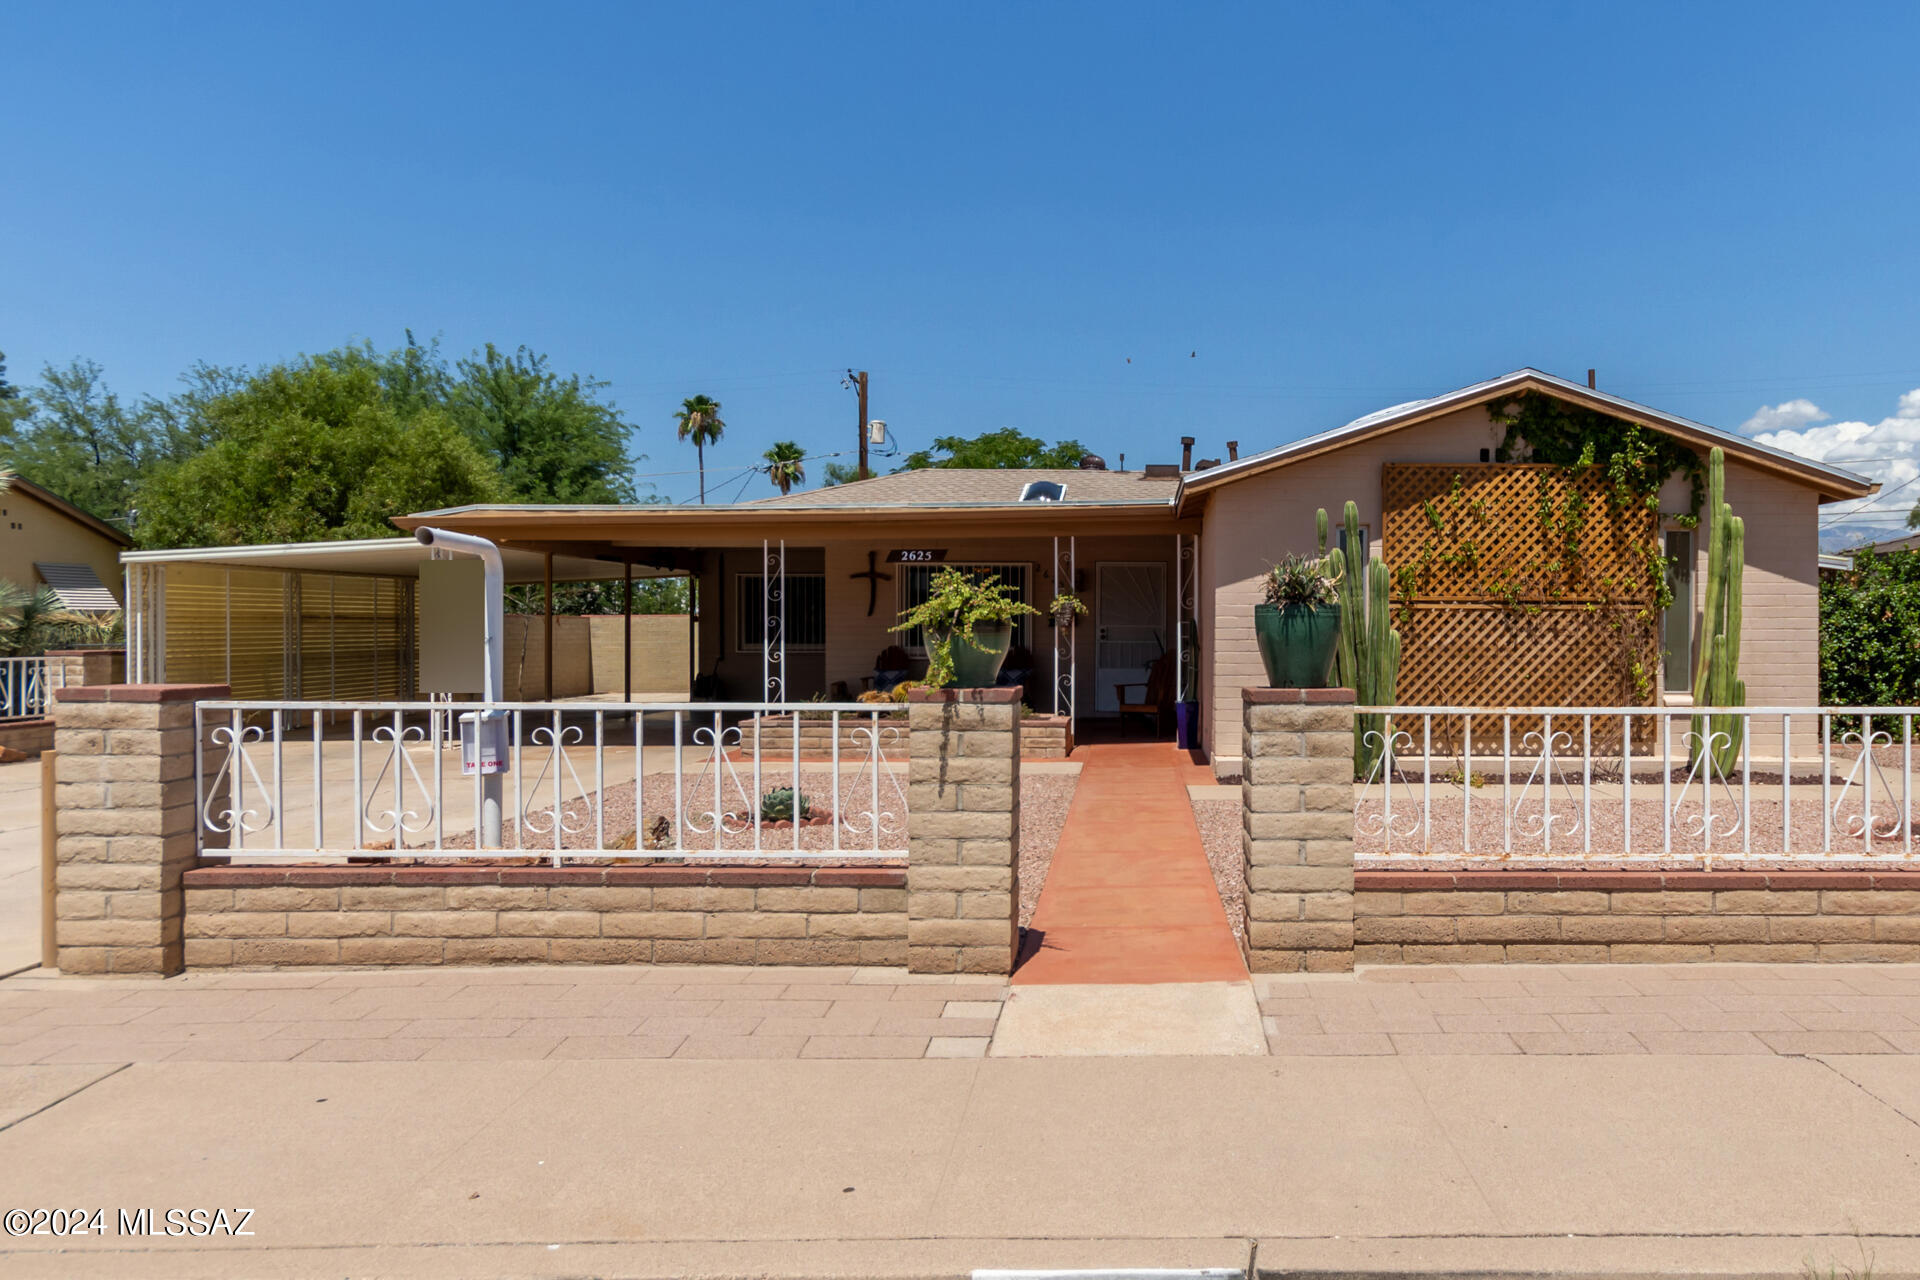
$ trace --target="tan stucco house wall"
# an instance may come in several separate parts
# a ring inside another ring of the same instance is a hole
[[[29,481],[17,476],[0,496],[0,578],[24,587],[44,585],[35,568],[36,563],[88,564],[117,601],[123,596],[123,579],[118,554],[132,541],[104,522],[90,516]]]
[[[1207,498],[1202,541],[1203,628],[1212,639],[1213,659],[1202,665],[1205,738],[1218,772],[1231,773],[1241,756],[1240,689],[1266,680],[1253,635],[1253,609],[1260,599],[1260,576],[1286,552],[1312,553],[1315,545],[1315,509],[1325,507],[1336,522],[1346,500],[1355,500],[1374,555],[1382,554],[1382,467],[1390,463],[1475,463],[1505,436],[1482,405],[1475,405],[1391,434],[1377,436],[1222,486]],[[1741,668],[1750,706],[1813,706],[1818,698],[1818,535],[1820,495],[1816,489],[1730,455],[1726,467],[1726,499],[1746,525],[1746,564]],[[1693,637],[1698,637],[1708,558],[1701,538],[1695,537]],[[1687,511],[1689,487],[1675,478],[1662,491],[1663,511]],[[1756,725],[1756,745],[1764,750],[1768,737],[1777,742],[1777,728]]]

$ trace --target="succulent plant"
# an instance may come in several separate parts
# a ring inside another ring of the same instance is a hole
[[[1362,541],[1357,504],[1349,500],[1343,509],[1347,551],[1326,548],[1328,521],[1324,510],[1316,511],[1316,535],[1331,573],[1339,579],[1342,610],[1340,642],[1334,661],[1334,678],[1339,685],[1352,688],[1359,706],[1390,706],[1395,699],[1402,636],[1391,624],[1391,573],[1383,562],[1373,557]],[[1383,716],[1358,715],[1355,720],[1354,755],[1356,774],[1366,776],[1384,749],[1379,737],[1385,730]]]
[[[763,822],[792,821],[806,820],[812,816],[811,804],[804,793],[797,792],[791,786],[770,789],[763,797],[760,806],[760,817]]]
[[[1744,572],[1744,522],[1724,499],[1724,453],[1717,446],[1710,452],[1707,505],[1709,565],[1703,610],[1704,624],[1693,689],[1694,705],[1709,707],[1745,706],[1747,688],[1738,676],[1742,619],[1742,584]],[[1701,747],[1711,742],[1713,768],[1725,777],[1738,762],[1743,746],[1744,719],[1736,714],[1692,717],[1693,758],[1697,761]]]

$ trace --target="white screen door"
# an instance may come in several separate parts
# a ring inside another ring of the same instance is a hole
[[[1096,565],[1095,710],[1110,713],[1118,710],[1117,684],[1146,682],[1150,665],[1170,648],[1165,589],[1165,564],[1110,562]],[[1134,701],[1144,696],[1145,689],[1128,690]]]

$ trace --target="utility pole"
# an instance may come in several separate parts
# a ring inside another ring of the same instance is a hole
[[[857,392],[858,402],[858,480],[869,478],[868,457],[868,371],[855,372],[849,370],[848,376]]]

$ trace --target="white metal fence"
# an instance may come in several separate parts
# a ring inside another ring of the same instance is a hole
[[[49,714],[53,687],[53,675],[45,656],[0,658],[0,722],[40,717]]]
[[[1360,856],[1418,861],[1449,859],[1558,862],[1854,860],[1911,860],[1915,845],[1914,718],[1920,707],[1838,708],[1488,708],[1410,706],[1359,709],[1361,733],[1369,745],[1387,748],[1360,785],[1354,808]]]
[[[853,703],[780,706],[759,703],[565,704],[211,702],[197,704],[196,813],[202,850],[251,859],[530,857],[560,861],[614,857],[703,860],[834,860],[906,858],[906,722],[903,708]],[[785,724],[767,725],[761,717],[775,712]]]

